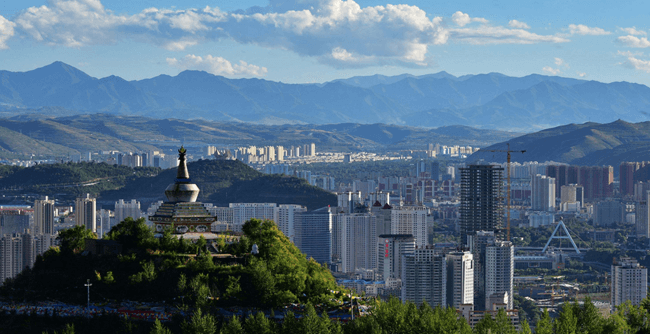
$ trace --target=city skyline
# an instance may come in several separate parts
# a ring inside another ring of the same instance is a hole
[[[402,1],[393,5],[378,1],[253,1],[218,3],[202,1],[179,4],[172,1],[142,1],[135,3],[124,1],[101,2],[96,0],[11,1],[0,4],[0,46],[6,71],[26,71],[59,60],[78,67],[96,78],[115,74],[129,80],[148,78],[161,74],[175,75],[185,69],[203,70],[228,77],[252,77],[291,83],[321,82],[361,75],[409,73],[419,75],[444,71],[457,75],[497,72],[513,76],[523,76],[534,73],[608,82],[625,81],[650,84],[650,61],[643,51],[649,46],[642,2],[627,2],[618,6],[582,1],[568,4],[552,0],[520,7],[513,1],[500,1],[488,6],[476,1],[434,4],[416,0]]]

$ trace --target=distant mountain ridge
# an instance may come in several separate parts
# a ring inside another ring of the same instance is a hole
[[[592,122],[581,124],[571,124],[528,134],[486,147],[468,157],[467,162],[474,162],[482,159],[487,162],[505,162],[507,154],[488,152],[492,150],[503,150],[510,144],[510,150],[527,150],[524,154],[512,154],[512,162],[536,161],[540,162],[551,161],[560,162],[577,165],[590,165],[594,166],[609,165],[614,166],[615,174],[618,174],[618,165],[624,161],[650,161],[650,121],[634,123],[619,120],[610,123],[602,124]]]
[[[495,130],[477,129],[465,126],[457,126],[428,129],[386,124],[363,124],[353,123],[318,125],[271,125],[200,120],[158,119],[139,116],[126,116],[106,114],[67,115],[59,117],[49,117],[42,114],[25,114],[8,118],[0,118],[0,158],[59,158],[91,152],[116,150],[124,152],[136,152],[162,149],[174,143],[192,142],[196,145],[216,145],[220,147],[231,145],[281,145],[288,146],[315,143],[319,150],[350,151],[368,151],[414,149],[425,149],[428,143],[483,146],[515,137],[520,134]]]
[[[56,62],[44,67],[25,72],[0,71],[0,112],[18,114],[24,109],[39,110],[43,112],[70,110],[79,113],[106,113],[116,115],[137,115],[161,118],[198,119],[275,124],[331,124],[336,123],[387,124],[432,127],[460,124],[479,128],[524,131],[532,131],[573,122],[582,123],[589,121],[605,123],[620,119],[632,122],[646,121],[650,110],[650,90],[647,86],[623,82],[607,83],[533,74],[523,77],[511,77],[498,73],[471,75],[457,77],[445,72],[416,76],[408,74],[393,76],[376,75],[336,80],[320,84],[288,84],[260,79],[229,79],[199,71],[184,71],[175,76],[162,75],[149,79],[130,81],[114,76],[98,79],[62,62]]]

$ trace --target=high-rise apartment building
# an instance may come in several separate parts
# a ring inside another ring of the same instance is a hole
[[[275,216],[275,220],[276,224],[280,230],[286,236],[293,242],[295,241],[295,221],[298,213],[305,212],[307,211],[306,207],[300,205],[286,204],[281,204],[275,209],[276,213]]]
[[[418,247],[424,247],[427,243],[427,209],[424,207],[394,207],[391,211],[391,234],[398,235],[411,235],[415,238],[415,242]]]
[[[390,279],[400,279],[402,274],[401,270],[403,257],[414,252],[415,246],[415,238],[411,235],[398,235],[387,234],[378,236],[378,273],[383,279],[387,281]]]
[[[49,200],[46,195],[42,200],[35,200],[34,205],[34,225],[36,234],[44,234],[51,235],[55,234],[54,227],[55,204],[54,200]]]
[[[325,207],[309,212],[297,212],[294,225],[295,233],[294,244],[305,254],[320,263],[331,263],[331,246],[332,224],[332,213],[330,207]]]
[[[544,211],[548,212],[555,211],[556,186],[554,178],[538,174],[531,178],[531,207],[533,211]]]
[[[75,220],[77,226],[84,226],[88,229],[92,230],[93,232],[97,232],[96,225],[96,199],[90,197],[90,194],[86,194],[86,196],[84,197],[77,198],[75,202]]]
[[[401,298],[403,302],[410,301],[419,305],[426,301],[432,307],[447,307],[447,265],[445,255],[436,253],[433,248],[415,248],[413,252],[414,253],[404,256],[402,266],[402,283]]]
[[[485,293],[486,299],[485,310],[491,309],[490,300],[491,296],[504,292],[508,292],[508,301],[507,310],[513,309],[513,303],[514,263],[514,247],[511,242],[503,241],[497,241],[486,247],[485,278]]]
[[[275,213],[276,203],[230,203],[229,207],[233,209],[233,224],[238,225],[243,225],[244,223],[252,218],[263,220],[267,219],[276,221]]]
[[[640,265],[635,259],[624,257],[617,260],[611,267],[611,302],[612,312],[618,306],[627,301],[630,301],[634,305],[638,306],[647,295],[647,268]]]
[[[650,207],[647,200],[636,201],[635,208],[635,221],[636,235],[639,237],[643,237],[650,238]]]
[[[142,213],[140,209],[140,204],[137,200],[133,199],[129,202],[125,202],[122,198],[115,203],[115,208],[114,212],[116,225],[123,221],[128,217],[130,217],[136,220],[141,217],[142,217]]]
[[[620,193],[622,197],[631,196],[633,195],[635,181],[634,176],[635,172],[641,168],[641,164],[637,162],[622,162],[619,167]]]
[[[473,256],[474,264],[474,308],[477,310],[483,310],[485,305],[486,297],[485,283],[486,273],[486,252],[487,246],[496,243],[496,237],[494,231],[477,231],[469,234],[467,243]]]
[[[377,263],[378,259],[377,252],[377,217],[369,214],[346,214],[344,213],[333,216],[336,232],[333,231],[332,249],[340,259],[341,266],[340,271],[347,273],[355,272],[358,269],[368,269],[373,270],[377,268]]]
[[[462,244],[467,244],[467,235],[472,232],[479,231],[496,231],[502,226],[503,214],[503,168],[491,165],[470,165],[466,168],[460,168],[461,176],[461,192],[460,197],[459,220]]]
[[[461,305],[468,305],[474,303],[474,264],[473,255],[468,251],[459,251],[457,252],[452,252],[446,255],[447,265],[447,295],[446,299],[448,304],[456,309],[460,309]]]
[[[561,187],[561,208],[565,207],[565,204],[579,204],[579,207],[584,207],[584,187],[576,184],[569,184]],[[566,210],[561,209],[565,212]]]

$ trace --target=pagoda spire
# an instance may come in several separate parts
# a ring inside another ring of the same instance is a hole
[[[189,172],[188,171],[186,163],[186,150],[182,145],[181,147],[178,151],[179,155],[179,164],[177,170],[176,182],[190,182]]]

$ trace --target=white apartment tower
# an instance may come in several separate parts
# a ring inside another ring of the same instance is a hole
[[[532,211],[555,211],[555,199],[556,187],[555,178],[548,177],[544,175],[536,174],[538,175],[533,176],[531,182],[531,195]]]
[[[243,225],[244,223],[252,218],[263,220],[267,219],[277,221],[275,214],[276,203],[230,203],[229,207],[233,209],[233,225]]]
[[[619,305],[629,300],[633,305],[638,306],[643,299],[647,296],[647,268],[640,265],[635,259],[624,257],[613,263],[611,267],[611,302],[612,312]]]
[[[42,234],[53,235],[55,231],[54,230],[54,226],[55,204],[54,200],[49,200],[46,195],[42,200],[35,200],[34,205],[34,216],[35,234]]]
[[[75,220],[77,226],[84,226],[88,229],[92,230],[93,232],[97,232],[96,225],[96,199],[90,197],[90,194],[86,194],[86,196],[84,197],[77,198],[75,202]]]
[[[337,238],[336,242],[332,242],[332,248],[340,248],[341,271],[347,273],[352,273],[359,269],[376,269],[378,261],[376,239],[377,241],[377,220],[376,216],[367,214],[339,214],[334,217],[335,222],[334,226],[339,230],[332,234]]]
[[[486,299],[485,310],[491,310],[493,305],[489,305],[490,297],[494,294],[508,292],[508,301],[507,310],[513,309],[513,293],[514,271],[514,247],[511,242],[505,241],[495,241],[492,245],[487,245],[486,249],[485,280],[485,293]]]
[[[391,234],[411,234],[415,239],[416,246],[421,247],[419,248],[426,246],[427,242],[427,209],[424,207],[399,207],[391,209]]]
[[[128,217],[130,217],[136,220],[141,217],[142,217],[142,213],[140,209],[140,204],[137,200],[133,199],[129,202],[125,202],[122,198],[115,203],[115,208],[114,212],[116,225],[123,221]]]
[[[447,263],[447,303],[458,310],[462,305],[474,304],[474,262],[472,253],[468,251],[460,251],[458,252],[452,252],[446,255]]]
[[[300,205],[288,204],[280,204],[275,210],[274,216],[275,222],[278,227],[283,234],[289,238],[291,242],[294,242],[295,236],[295,225],[296,213],[301,212],[305,212],[307,211],[306,207]]]

